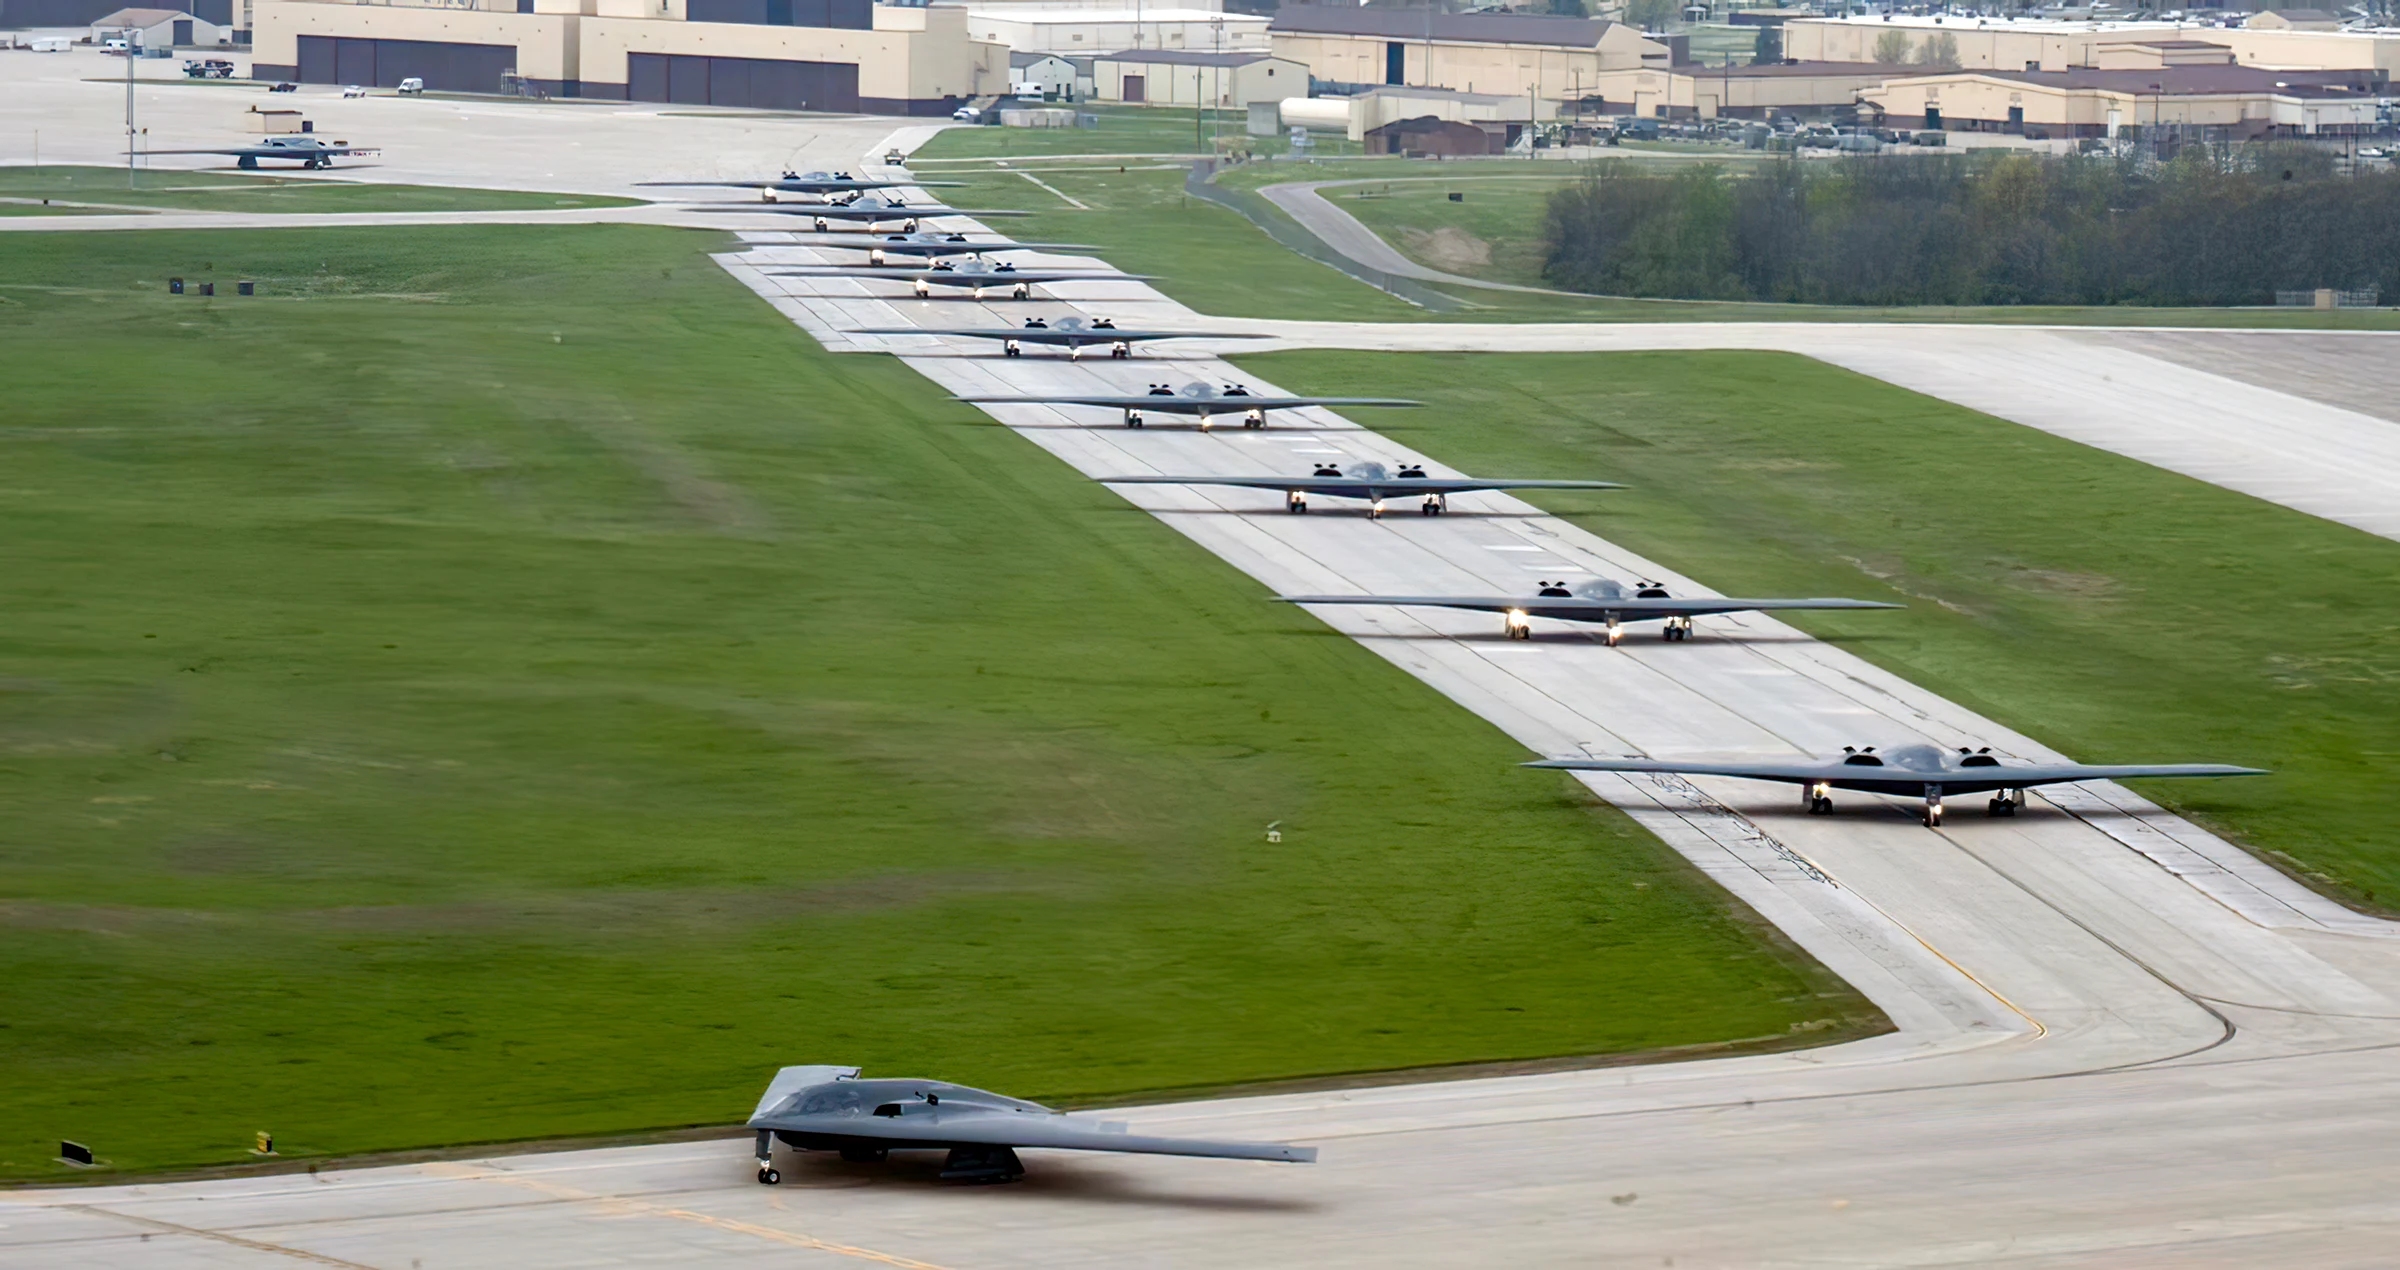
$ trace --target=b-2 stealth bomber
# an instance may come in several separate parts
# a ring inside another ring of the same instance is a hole
[[[1254,394],[1240,384],[1227,384],[1220,390],[1204,382],[1191,382],[1178,389],[1165,384],[1154,384],[1142,395],[1006,395],[953,397],[960,401],[981,404],[1022,404],[1075,405],[1122,410],[1126,428],[1144,428],[1146,415],[1154,413],[1196,416],[1204,431],[1214,415],[1240,413],[1246,428],[1263,428],[1268,410],[1324,406],[1415,407],[1423,403],[1404,399],[1353,397],[1307,397]]]
[[[336,157],[379,154],[379,148],[350,146],[342,141],[327,142],[311,134],[262,136],[256,143],[222,148],[155,150],[142,151],[143,156],[217,155],[235,157],[240,169],[258,169],[261,159],[298,161],[305,170],[332,169]]]
[[[1605,643],[1612,648],[1621,642],[1623,622],[1664,619],[1663,637],[1669,641],[1690,639],[1695,616],[1736,612],[1820,609],[1896,609],[1902,605],[1845,598],[1762,599],[1706,597],[1675,598],[1657,582],[1640,582],[1631,587],[1612,579],[1596,578],[1570,588],[1563,582],[1544,583],[1535,597],[1463,596],[1286,595],[1274,597],[1281,602],[1309,605],[1364,605],[1444,607],[1502,613],[1508,639],[1530,640],[1532,617],[1590,623],[1605,623]]]
[[[836,223],[877,234],[885,222],[897,222],[904,233],[918,233],[922,219],[942,216],[1007,217],[1030,215],[1022,210],[958,209],[937,203],[914,203],[898,198],[865,196],[850,200],[815,204],[745,203],[711,203],[694,206],[693,210],[748,215],[768,214],[812,218],[815,232],[827,232]]]
[[[929,298],[933,285],[971,289],[975,299],[982,300],[989,289],[1006,288],[1014,300],[1030,299],[1033,285],[1080,281],[1152,281],[1152,277],[1096,270],[1014,265],[1010,263],[973,260],[957,264],[939,260],[929,265],[886,265],[832,266],[766,271],[772,276],[908,281],[919,298]]]
[[[1070,252],[1099,250],[1096,246],[1084,244],[1021,242],[1003,239],[974,240],[961,233],[918,232],[870,239],[849,237],[797,240],[798,245],[851,248],[866,251],[871,264],[884,265],[891,256],[916,257],[934,259],[963,256],[978,258],[1004,252],[1026,250]]]
[[[908,335],[1001,340],[1005,357],[1021,357],[1023,344],[1064,347],[1072,360],[1078,360],[1084,346],[1109,345],[1111,358],[1130,359],[1134,342],[1173,339],[1249,339],[1274,338],[1270,335],[1255,333],[1118,328],[1111,320],[1066,317],[1055,320],[1028,318],[1021,327],[955,328],[868,328],[844,333],[887,336]]]
[[[894,1149],[943,1149],[949,1152],[941,1178],[969,1182],[1009,1182],[1023,1175],[1016,1148],[1070,1149],[1306,1163],[1316,1160],[1316,1147],[1134,1136],[1123,1122],[1097,1121],[1064,1114],[1035,1103],[945,1082],[920,1079],[860,1079],[859,1067],[795,1066],[779,1069],[747,1123],[756,1134],[757,1181],[772,1186],[782,1180],[771,1155],[775,1140],[797,1149],[837,1151],[846,1162],[880,1162]]]
[[[1995,793],[1986,806],[1990,817],[2013,816],[2024,804],[2024,789],[2049,784],[2130,778],[2242,776],[2268,774],[2264,769],[2212,764],[2116,765],[2004,762],[1985,747],[1973,750],[1915,743],[1877,754],[1875,747],[1846,747],[1840,756],[1725,761],[1579,757],[1541,760],[1523,766],[1549,769],[1724,776],[1799,784],[1803,806],[1810,815],[1833,812],[1832,790],[1841,789],[1923,798],[1923,824],[1939,828],[1945,794]]]
[[[1369,501],[1369,519],[1381,519],[1386,498],[1423,496],[1420,513],[1430,517],[1448,511],[1447,496],[1455,493],[1532,488],[1602,490],[1623,489],[1623,484],[1594,481],[1451,478],[1426,477],[1421,465],[1402,466],[1396,473],[1381,463],[1371,461],[1354,464],[1347,469],[1321,464],[1310,477],[1129,476],[1095,478],[1102,483],[1208,485],[1283,491],[1288,512],[1302,515],[1308,511],[1309,494]]]
[[[739,188],[760,190],[763,196],[775,193],[795,193],[821,195],[898,188],[933,188],[957,186],[962,183],[918,180],[913,178],[893,180],[857,178],[846,172],[813,171],[804,173],[787,171],[781,177],[770,180],[698,181],[654,181],[636,183],[642,186],[685,188]]]

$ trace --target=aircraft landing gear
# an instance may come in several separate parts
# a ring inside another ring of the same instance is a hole
[[[1263,429],[1265,425],[1264,411],[1260,409],[1251,409],[1245,413],[1243,425],[1246,429]]]
[[[1140,429],[1146,425],[1142,412],[1138,410],[1127,410],[1125,413],[1124,424],[1127,428]]]
[[[1128,359],[1132,356],[1129,342],[1119,341],[1112,344],[1110,354],[1113,359]]]
[[[1607,647],[1614,648],[1620,645],[1623,635],[1623,629],[1621,624],[1617,619],[1611,618],[1606,624],[1604,640]]]
[[[241,169],[256,170],[259,166],[256,156],[250,155],[239,156],[236,166]]]
[[[1801,799],[1805,813],[1812,815],[1831,815],[1835,807],[1830,796],[1830,786],[1821,783],[1802,787]]]
[[[1428,516],[1438,516],[1447,511],[1446,497],[1442,495],[1431,495],[1426,498],[1421,506],[1421,515]]]
[[[912,285],[917,297],[921,299],[930,299],[930,287],[928,283],[920,279],[914,281]]]
[[[1372,500],[1369,510],[1369,520],[1380,520],[1385,512],[1384,501],[1380,498]]]
[[[1003,342],[1004,356],[1011,358],[1022,356],[1022,350],[1018,341],[1012,339]]]
[[[1927,828],[1938,830],[1941,826],[1943,809],[1941,789],[1936,786],[1927,788],[1924,796],[1923,823]]]
[[[2025,794],[2022,789],[2002,791],[1991,798],[1987,806],[1987,815],[1996,818],[2014,817],[2024,804]]]
[[[1296,491],[1287,495],[1287,511],[1293,514],[1306,514],[1308,510],[1306,498]]]
[[[1508,638],[1512,640],[1530,640],[1531,636],[1529,616],[1521,610],[1510,610],[1505,616],[1505,629]]]
[[[999,1184],[1017,1181],[1023,1174],[1023,1167],[1011,1148],[994,1146],[962,1146],[951,1149],[939,1176],[944,1180],[981,1184]]]
[[[771,1131],[760,1130],[755,1133],[755,1156],[758,1164],[757,1181],[763,1185],[776,1185],[780,1183],[780,1174],[772,1165],[772,1145],[773,1139]]]
[[[765,1167],[758,1170],[757,1175],[757,1180],[760,1184],[772,1186],[780,1183],[780,1172],[772,1167]]]
[[[1688,640],[1692,637],[1693,628],[1692,623],[1693,619],[1687,616],[1668,618],[1663,633],[1664,639],[1670,642]]]
[[[1025,285],[1018,285],[1012,291],[1012,298],[1021,301],[1030,299],[1030,287]]]
[[[822,217],[813,217],[814,232],[823,233],[828,231],[828,221]]]

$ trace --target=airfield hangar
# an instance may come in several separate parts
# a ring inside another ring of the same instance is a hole
[[[868,0],[390,0],[370,5],[341,0],[255,0],[254,77],[388,88],[415,77],[433,91],[501,93],[774,109],[941,116],[977,95],[1007,91],[1009,49],[970,38],[964,5],[883,6]]]

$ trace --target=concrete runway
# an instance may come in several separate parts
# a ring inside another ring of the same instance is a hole
[[[1901,1030],[1872,1040],[1783,1055],[1164,1106],[1123,1113],[1140,1131],[1289,1139],[1322,1145],[1323,1163],[1305,1167],[1035,1154],[1021,1186],[967,1191],[934,1184],[929,1163],[885,1168],[805,1159],[778,1189],[752,1183],[746,1142],[625,1148],[255,1179],[0,1194],[0,1265],[604,1266],[713,1263],[985,1266],[1590,1264],[1686,1266],[2384,1264],[2400,1207],[2389,1051],[2400,1046],[2400,947],[2391,928],[2324,901],[2215,837],[2108,784],[2058,790],[2015,820],[1985,821],[1967,803],[1936,833],[1895,803],[1849,795],[1835,818],[1804,817],[1781,789],[1596,775],[1591,783],[1886,1008]],[[1698,640],[1672,646],[1640,633],[1616,650],[1552,625],[1512,644],[1482,615],[1342,608],[1325,619],[1540,752],[1788,751],[1924,739],[2043,759],[2048,751],[1935,695],[1761,617],[1702,619]],[[1275,495],[1162,487],[1133,490],[1134,501],[1272,589],[1521,588],[1542,575],[1653,577],[1680,591],[1706,588],[1502,495],[1459,497],[1449,517],[1285,516]],[[1106,413],[1019,407],[1001,420],[1086,473],[1283,470],[1318,458],[1423,458],[1323,411],[1263,430],[1120,429]],[[863,348],[838,330],[885,323],[999,323],[1069,311],[1068,302],[913,301],[886,284],[766,278],[757,267],[841,258],[762,231],[725,265],[833,348]],[[1006,359],[926,342],[909,362],[947,388],[1134,390],[1155,380],[1247,378],[1203,351],[1131,362]],[[1073,307],[1129,321],[1197,321],[1138,283],[1068,286]],[[1510,347],[1585,331],[1443,327],[1338,328],[1335,341],[1490,338]],[[840,1061],[808,1050],[804,1023],[792,1022],[792,1061]],[[1959,352],[1960,392],[1977,381]]]

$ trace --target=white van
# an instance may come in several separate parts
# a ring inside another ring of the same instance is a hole
[[[417,95],[423,93],[425,86],[421,77],[409,77],[403,79],[397,87],[397,92],[404,95]]]

